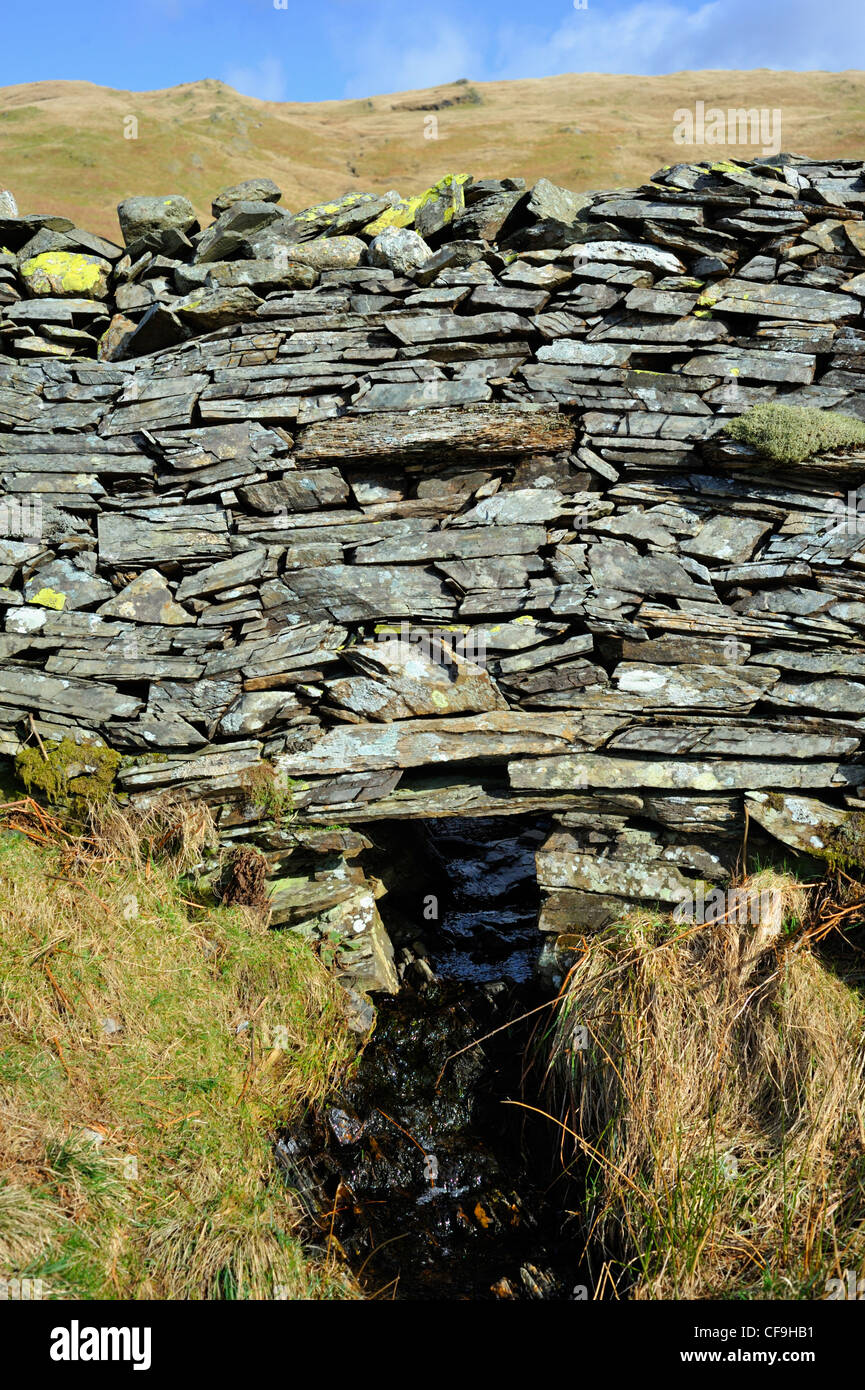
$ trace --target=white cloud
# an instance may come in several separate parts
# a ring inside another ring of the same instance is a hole
[[[566,72],[648,74],[692,70],[752,69],[837,70],[865,67],[865,7],[860,0],[834,0],[829,14],[812,0],[755,0],[633,0],[589,0],[585,10],[575,10],[570,0],[563,0],[560,20],[551,27],[532,22],[530,7],[521,8],[519,22],[502,19],[502,9],[464,8],[449,14],[447,0],[437,9],[409,4],[401,9],[390,0],[368,0],[361,10],[341,9],[339,24],[331,23],[329,34],[335,69],[346,74],[344,96],[362,96],[436,85],[463,76],[477,81],[537,77]]]
[[[267,57],[254,66],[229,68],[223,79],[228,85],[246,95],[267,101],[282,101],[286,99],[287,85],[286,78],[282,62],[277,57]]]
[[[671,2],[656,4],[643,1],[613,9],[590,0],[586,10],[571,10],[556,29],[548,34],[530,26],[501,26],[495,36],[491,72],[497,78],[539,76],[571,71],[631,74],[699,70],[772,68],[802,70],[837,70],[861,66],[865,57],[865,11],[860,0],[834,0],[830,19],[809,0],[711,0],[694,8]]]
[[[345,96],[366,96],[379,92],[394,92],[434,86],[466,75],[481,63],[481,56],[467,33],[451,21],[436,19],[431,13],[425,23],[423,36],[393,35],[393,24],[367,29],[351,43],[350,75],[345,85]]]

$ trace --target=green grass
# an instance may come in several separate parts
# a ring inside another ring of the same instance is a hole
[[[44,1297],[92,1299],[345,1298],[356,1293],[347,1274],[335,1262],[309,1258],[298,1239],[298,1207],[277,1172],[271,1145],[278,1126],[324,1096],[351,1064],[355,1050],[341,991],[305,942],[289,932],[268,931],[249,911],[198,906],[166,867],[146,859],[137,866],[117,853],[83,859],[80,851],[38,848],[21,835],[0,832],[0,916],[4,961],[0,995],[0,1277],[42,1279]]]

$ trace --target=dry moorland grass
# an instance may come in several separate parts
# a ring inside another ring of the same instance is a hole
[[[355,1053],[341,992],[305,943],[292,934],[267,930],[261,918],[247,910],[201,906],[179,873],[197,858],[207,819],[191,809],[178,819],[136,826],[110,810],[103,812],[95,841],[44,849],[19,833],[0,832],[0,939],[4,945],[0,989],[0,1276],[42,1280],[45,1297],[97,1299],[351,1298],[355,1292],[343,1267],[305,1252],[298,1238],[298,1210],[273,1161],[273,1136],[281,1123],[327,1093]],[[150,853],[162,841],[161,860]]]
[[[781,148],[822,157],[861,157],[865,144],[865,73],[755,71],[681,72],[652,77],[573,73],[540,79],[477,83],[319,103],[266,102],[242,95],[219,81],[205,80],[155,92],[126,92],[83,82],[42,82],[0,88],[0,186],[12,189],[22,210],[62,213],[89,230],[117,239],[116,203],[131,194],[178,192],[190,197],[201,215],[209,216],[211,197],[222,187],[253,175],[271,175],[284,191],[283,204],[293,211],[352,190],[419,192],[447,172],[466,171],[477,177],[524,176],[530,183],[543,176],[574,190],[638,186],[665,162],[759,155],[762,146],[687,146],[674,143],[675,111],[696,106],[781,111]]]
[[[865,1265],[865,1053],[862,993],[819,959],[803,931],[802,887],[769,871],[748,881],[749,892],[772,891],[779,911],[756,927],[729,919],[707,926],[687,926],[650,914],[631,914],[589,941],[564,990],[552,1039],[551,1087],[562,1117],[562,1143],[583,1185],[588,1244],[599,1292],[643,1299],[824,1298],[828,1279]]]

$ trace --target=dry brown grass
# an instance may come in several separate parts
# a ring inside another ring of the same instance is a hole
[[[748,881],[747,890],[775,894],[776,909],[758,926],[728,920],[705,926],[683,926],[650,914],[634,914],[590,940],[564,989],[555,1027],[551,1083],[585,1188],[589,1246],[615,1269],[619,1291],[636,1298],[822,1297],[826,1279],[865,1261],[865,1058],[862,997],[816,958],[802,933],[786,934],[792,918],[803,919],[803,889],[792,880],[766,873]],[[580,1050],[580,1026],[588,1029],[588,1046]]]

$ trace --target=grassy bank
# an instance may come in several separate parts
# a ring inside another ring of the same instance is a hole
[[[651,1299],[824,1298],[828,1281],[849,1269],[865,1273],[865,1059],[862,952],[828,953],[809,917],[805,893],[795,881],[769,873],[750,882],[755,894],[769,887],[778,910],[756,925],[730,919],[697,927],[650,914],[631,914],[590,940],[566,983],[551,1042],[553,1091],[579,1192],[597,1296]]]
[[[203,907],[182,877],[190,839],[207,828],[181,825],[165,837],[107,815],[95,840],[77,843],[40,830],[38,820],[26,822],[30,834],[0,829],[0,937],[4,949],[0,999],[0,1277],[41,1279],[45,1297],[97,1299],[345,1298],[355,1291],[336,1262],[311,1259],[301,1248],[296,1204],[278,1175],[273,1155],[274,1130],[303,1107],[323,1097],[354,1056],[342,993],[307,946],[290,933],[269,931],[250,910]]]

